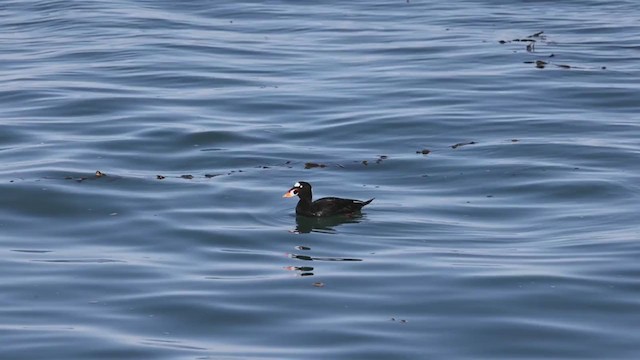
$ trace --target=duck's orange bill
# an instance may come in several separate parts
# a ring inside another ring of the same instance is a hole
[[[294,194],[294,189],[291,189],[291,190],[284,194],[283,196],[284,198],[288,198],[296,196],[295,192]]]

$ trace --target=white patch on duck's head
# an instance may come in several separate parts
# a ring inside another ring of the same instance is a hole
[[[297,181],[294,185],[294,187],[300,188],[303,186],[298,182]]]

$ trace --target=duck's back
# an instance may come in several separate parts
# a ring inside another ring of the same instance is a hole
[[[308,209],[300,209],[296,208],[296,212],[298,215],[309,216],[322,217],[346,214],[354,213],[359,211],[366,205],[370,203],[373,199],[365,201],[332,197],[326,197],[317,200],[311,203],[311,207]]]

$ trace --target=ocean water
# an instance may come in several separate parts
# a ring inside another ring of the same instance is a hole
[[[0,6],[0,359],[7,359],[637,359],[640,355],[640,69],[640,14],[635,1],[419,1],[187,1],[59,1],[7,0]],[[374,200],[359,217],[323,220],[295,218],[295,200],[281,197],[299,179],[313,183],[315,197],[332,196]]]

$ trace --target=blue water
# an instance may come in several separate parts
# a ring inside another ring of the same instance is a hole
[[[640,13],[635,1],[378,1],[324,1],[311,4],[289,1],[55,1],[7,0],[0,5],[0,359],[532,359],[549,358],[636,359],[640,354],[640,226]],[[374,200],[360,216],[344,220],[312,221],[294,217],[295,201],[281,197],[299,179],[313,183],[315,195]]]

